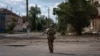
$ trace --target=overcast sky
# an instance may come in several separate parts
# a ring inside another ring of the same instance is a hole
[[[37,4],[41,9],[42,15],[46,15],[47,16],[48,15],[47,8],[48,6],[49,9],[50,7],[50,17],[54,19],[55,21],[54,17],[55,18],[52,14],[52,10],[54,6],[55,7],[59,4],[65,0],[29,0],[29,7],[33,6]],[[7,8],[7,6],[10,11],[11,7],[12,7],[12,11],[18,14],[19,14],[19,10],[20,12],[21,17],[22,15],[26,15],[25,5],[26,1],[27,0],[0,0],[0,8]],[[46,8],[45,6],[46,6],[47,6]]]

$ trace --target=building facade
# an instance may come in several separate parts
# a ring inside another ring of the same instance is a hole
[[[97,3],[98,14],[95,18],[91,20],[91,24],[88,29],[89,32],[99,33],[100,31],[100,0],[94,0],[92,1]]]
[[[5,19],[6,18],[5,15],[6,14],[0,13],[0,32],[4,32],[6,27],[4,23],[6,22]]]
[[[10,10],[4,8],[0,8],[0,32],[5,32],[8,27],[8,26],[11,22],[13,18],[14,19],[16,20],[15,24],[16,24],[15,28],[12,30],[17,31],[21,31],[22,30],[23,20],[20,16]]]

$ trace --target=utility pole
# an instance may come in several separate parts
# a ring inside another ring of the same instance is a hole
[[[7,10],[8,8],[8,4],[6,8]]]
[[[29,20],[28,17],[28,0],[26,0],[26,16],[27,22]]]
[[[11,6],[11,12],[13,8]]]
[[[19,17],[20,15],[20,10],[19,12]]]
[[[48,7],[48,15],[47,26],[49,26],[49,22],[50,16],[50,9]]]
[[[29,30],[30,32],[29,25],[29,20],[28,9],[28,0],[26,0],[26,13],[27,25],[26,24],[27,28],[27,36],[29,39]]]

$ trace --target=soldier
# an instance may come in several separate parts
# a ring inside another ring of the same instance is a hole
[[[55,38],[54,34],[55,36],[56,33],[54,29],[54,25],[53,24],[49,26],[51,27],[48,28],[47,34],[48,44],[50,53],[53,53],[53,43]]]

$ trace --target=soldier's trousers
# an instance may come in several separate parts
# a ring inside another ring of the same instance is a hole
[[[53,45],[54,39],[48,39],[48,44],[50,53],[53,53]]]

